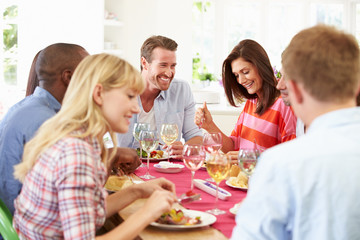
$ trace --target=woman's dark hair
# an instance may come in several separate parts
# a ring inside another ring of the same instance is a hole
[[[30,69],[28,81],[26,91],[26,96],[28,96],[32,94],[37,86],[39,86],[39,81],[37,77],[37,75],[35,69],[36,63],[38,56],[41,51],[39,51],[35,56],[34,58]]]
[[[249,94],[245,88],[240,84],[238,83],[236,78],[232,71],[231,64],[235,59],[242,58],[248,62],[252,63],[256,68],[263,82],[262,85],[262,96],[258,100],[258,104],[255,113],[261,115],[272,105],[280,94],[280,91],[276,89],[277,81],[275,77],[274,72],[267,54],[263,47],[255,41],[248,39],[246,39],[237,44],[226,59],[224,60],[222,70],[222,79],[226,95],[229,102],[232,106],[236,106],[236,99],[238,100],[258,98],[257,94]]]

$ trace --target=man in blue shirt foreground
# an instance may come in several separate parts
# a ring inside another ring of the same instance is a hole
[[[291,104],[296,114],[304,123],[307,127],[307,134],[289,142],[274,147],[264,152],[261,156],[255,172],[251,179],[248,194],[237,213],[236,226],[233,231],[232,239],[349,239],[360,239],[360,190],[360,108],[356,108],[356,97],[359,92],[360,66],[360,55],[358,43],[353,36],[324,25],[319,25],[302,31],[295,35],[282,55],[282,66]]]
[[[61,43],[57,43],[47,47],[40,52],[35,68],[39,81],[39,85],[33,94],[27,97],[10,108],[8,112],[0,123],[0,197],[7,206],[13,215],[14,209],[13,202],[20,192],[22,185],[19,181],[14,179],[13,174],[14,170],[13,167],[21,162],[22,158],[24,145],[32,138],[42,123],[56,114],[60,109],[62,100],[64,96],[72,75],[76,67],[84,57],[88,55],[87,51],[80,46],[72,44]]]
[[[136,141],[132,135],[132,131],[136,122],[145,122],[150,123],[152,129],[160,132],[162,123],[176,123],[180,132],[177,141],[171,145],[169,149],[171,155],[182,155],[183,144],[178,140],[183,139],[188,143],[202,143],[202,130],[197,127],[194,122],[195,110],[195,102],[190,87],[188,83],[174,78],[176,66],[176,52],[178,44],[172,39],[162,36],[152,36],[145,40],[141,48],[141,71],[142,77],[146,80],[147,85],[145,90],[138,99],[141,112],[130,119],[129,133],[123,134],[118,134],[118,146],[125,147],[132,147]]]

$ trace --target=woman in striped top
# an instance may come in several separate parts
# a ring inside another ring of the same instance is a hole
[[[296,118],[291,108],[285,105],[281,99],[279,90],[276,89],[277,80],[275,77],[270,61],[266,52],[261,45],[254,41],[248,39],[242,41],[236,45],[223,64],[222,76],[225,92],[228,100],[232,106],[237,106],[237,103],[247,99],[243,110],[240,115],[233,131],[230,136],[226,136],[213,121],[212,117],[204,102],[203,107],[197,110],[194,122],[209,132],[221,132],[223,136],[223,141],[222,152],[229,152],[233,159],[237,159],[237,151],[241,148],[255,148],[255,143],[259,149],[264,150],[282,142],[288,141],[296,137]]]

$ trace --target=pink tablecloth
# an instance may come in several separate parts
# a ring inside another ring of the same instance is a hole
[[[232,195],[229,199],[225,201],[220,199],[218,201],[218,206],[221,210],[225,210],[226,214],[216,216],[217,220],[212,226],[220,231],[228,238],[230,238],[233,229],[235,225],[235,216],[228,210],[233,207],[237,203],[243,200],[246,196],[246,192],[236,189],[230,187],[226,185],[225,180],[220,183],[220,187],[230,192]],[[175,183],[176,187],[176,191],[178,196],[187,191],[190,190],[191,176],[190,170],[185,167],[181,172],[177,173],[163,173],[157,172],[153,166],[156,163],[150,163],[150,174],[156,177],[163,177]],[[195,187],[194,186],[194,191],[201,194],[201,200],[183,205],[188,209],[194,210],[205,211],[211,209],[215,207],[215,197]],[[209,176],[206,170],[199,169],[195,174],[195,179],[202,179],[204,180],[210,177]],[[138,176],[144,175],[146,171],[146,168],[139,168],[134,172]],[[181,161],[175,163],[183,164]]]

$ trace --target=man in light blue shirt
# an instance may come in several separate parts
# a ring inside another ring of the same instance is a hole
[[[36,65],[36,71],[39,81],[39,87],[36,88],[34,93],[11,107],[8,112],[0,123],[0,197],[5,203],[13,215],[14,209],[13,202],[20,192],[22,185],[19,181],[14,179],[13,174],[13,167],[21,162],[24,145],[32,138],[39,127],[48,119],[55,115],[60,109],[62,100],[73,73],[76,67],[84,57],[88,55],[87,51],[80,46],[72,44],[58,43],[49,46],[40,52]]]
[[[125,134],[118,134],[118,146],[125,147],[139,146],[132,134],[133,127],[136,122],[145,122],[150,123],[151,127],[159,132],[163,123],[177,123],[180,134],[177,140],[170,148],[170,155],[181,155],[183,146],[180,140],[183,139],[188,143],[202,143],[202,131],[194,124],[195,108],[195,102],[189,84],[184,81],[174,79],[176,64],[176,57],[177,43],[171,39],[163,36],[153,36],[145,40],[141,48],[141,71],[142,77],[147,81],[147,86],[144,92],[138,99],[141,110],[139,114],[131,119],[131,123],[129,127],[129,132]]]
[[[296,114],[308,128],[306,134],[296,139],[269,149],[262,154],[254,174],[251,178],[248,193],[237,214],[235,227],[231,239],[324,239],[328,240],[337,239],[360,239],[360,190],[360,108],[357,108],[355,99],[359,91],[360,67],[360,53],[358,43],[354,37],[328,26],[320,25],[302,31],[294,37],[282,55],[282,66],[291,104]]]

